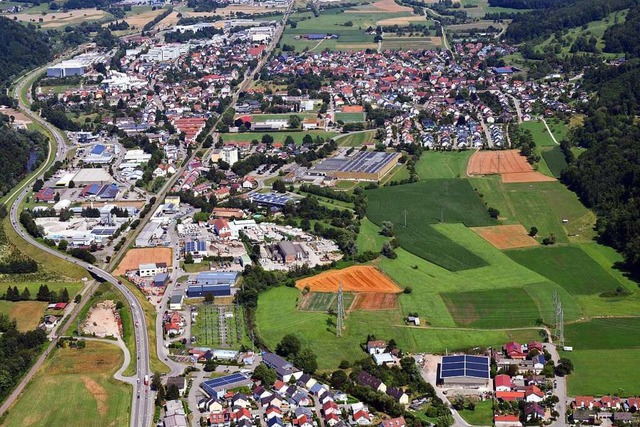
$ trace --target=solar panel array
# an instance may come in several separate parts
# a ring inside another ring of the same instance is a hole
[[[114,234],[116,230],[116,228],[105,228],[95,227],[91,232],[92,234],[97,235],[105,236],[109,236]]]
[[[235,373],[222,377],[216,378],[211,380],[205,381],[201,384],[201,388],[208,394],[212,396],[217,394],[217,389],[225,389],[227,386],[232,385],[232,388],[237,387],[237,383],[248,381],[248,378],[244,375],[240,373]]]
[[[391,162],[397,155],[397,153],[371,152],[362,152],[357,154],[338,169],[343,172],[353,172],[376,173],[380,171],[385,166]]]
[[[441,378],[460,377],[470,377],[488,379],[489,377],[489,358],[482,356],[458,355],[454,356],[445,356],[442,358],[441,371]]]
[[[250,199],[258,203],[263,203],[278,206],[284,206],[291,198],[286,196],[280,195],[273,193],[269,193],[265,194],[253,194]]]

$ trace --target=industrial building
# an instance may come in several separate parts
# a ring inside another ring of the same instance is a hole
[[[290,241],[281,241],[268,247],[269,251],[271,254],[272,259],[286,264],[301,260],[308,258],[308,254],[299,243],[294,243]]]
[[[157,222],[149,222],[140,233],[136,239],[135,244],[136,247],[147,247],[156,246],[155,241],[161,238],[164,233],[164,229],[161,227],[161,223]]]
[[[78,61],[74,60],[68,60],[52,66],[48,67],[46,77],[59,77],[80,76],[84,75],[86,70],[86,66],[82,63]]]
[[[69,181],[73,181],[76,185],[81,184],[96,183],[100,183],[104,184],[111,183],[113,179],[109,173],[105,169],[99,168],[83,168],[78,171]],[[55,185],[59,185],[62,180],[61,180]]]
[[[460,355],[455,355],[451,356],[443,356],[438,375],[439,381],[446,387],[489,387],[491,382],[489,357],[483,356]]]
[[[144,264],[139,264],[139,277],[151,277],[161,273],[167,273],[167,267],[166,263],[148,263]]]
[[[249,377],[242,373],[237,372],[232,374],[202,382],[200,387],[209,397],[221,397],[226,391],[238,388],[252,385],[253,381]]]
[[[292,201],[296,202],[296,200],[291,197],[276,193],[254,193],[250,195],[250,201],[256,203],[261,206],[277,207],[280,208],[284,207],[287,202]]]
[[[401,156],[401,153],[373,152],[359,152],[350,157],[337,157],[326,159],[322,161],[309,170],[309,174],[313,176],[326,176],[338,179],[365,181],[378,181],[388,173],[398,162]]]
[[[235,283],[238,276],[238,272],[202,272],[198,274],[195,284],[189,284],[187,291],[187,296],[191,298],[196,297],[203,297],[208,294],[211,294],[215,296],[231,296],[231,288]]]
[[[126,163],[139,165],[145,163],[149,161],[152,155],[147,153],[140,149],[134,150],[128,150],[125,154],[123,161]]]

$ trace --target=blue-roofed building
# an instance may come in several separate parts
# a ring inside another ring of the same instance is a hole
[[[490,362],[488,357],[484,356],[462,355],[454,355],[452,356],[443,356],[439,372],[439,382],[446,386],[457,387],[455,386],[470,387],[489,387],[491,382],[490,373]]]
[[[96,155],[100,155],[104,152],[106,148],[104,145],[100,144],[96,144],[92,149],[90,152],[91,154]]]
[[[200,386],[203,391],[210,397],[221,397],[229,390],[245,386],[250,386],[253,382],[249,377],[242,373],[237,372],[232,374],[202,382]]]
[[[96,183],[92,183],[85,186],[81,192],[79,196],[81,197],[85,197],[94,196],[98,195],[102,188],[101,184]]]
[[[110,200],[114,199],[118,196],[119,192],[119,189],[117,184],[113,183],[111,184],[107,184],[102,187],[97,195],[100,199],[106,200]]]
[[[326,38],[328,36],[325,34],[321,34],[317,33],[319,34],[307,34],[306,37],[309,40],[322,40]]]
[[[202,272],[197,275],[196,283],[189,285],[187,292],[187,296],[191,298],[196,297],[203,297],[208,294],[212,294],[214,296],[231,296],[231,288],[236,282],[238,274],[237,272]]]
[[[284,207],[286,203],[290,201],[297,202],[297,200],[291,197],[276,193],[273,192],[269,193],[255,193],[250,195],[250,201],[262,206],[276,207],[280,208]]]
[[[189,253],[194,256],[199,257],[207,255],[207,242],[205,241],[195,240],[197,241],[185,241],[185,253]]]

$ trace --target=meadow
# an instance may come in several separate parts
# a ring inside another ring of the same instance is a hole
[[[564,353],[563,357],[568,357],[574,364],[573,374],[568,377],[568,392],[569,396],[584,395],[618,395],[624,397],[640,395],[640,372],[637,368],[638,349],[620,349],[614,350],[602,349],[600,350],[575,350],[570,353]]]
[[[283,143],[288,136],[292,137],[296,145],[301,145],[303,139],[306,135],[310,135],[314,139],[319,136],[327,140],[331,139],[338,134],[334,132],[327,132],[319,130],[314,131],[282,131],[260,132],[230,133],[225,133],[220,135],[223,141],[227,143],[235,141],[240,142],[250,142],[254,140],[260,141],[263,135],[268,134],[272,136],[274,140],[274,143]]]
[[[341,121],[345,123],[362,122],[365,120],[365,114],[363,113],[350,113],[338,112],[340,113],[335,113],[335,120],[336,122]]]
[[[0,313],[9,316],[10,319],[16,319],[18,330],[23,332],[36,329],[49,303],[37,301],[27,301],[13,302],[2,300],[0,302]]]
[[[423,153],[416,165],[416,172],[421,179],[419,180],[449,178],[458,178],[465,177],[467,165],[469,158],[474,152],[473,150],[457,151],[436,151],[430,150]]]
[[[13,407],[8,412],[3,425],[9,427],[44,425],[53,427],[69,425],[72,419],[74,425],[128,425],[131,406],[132,387],[112,378],[115,371],[122,365],[124,358],[121,350],[113,344],[87,341],[85,349],[62,348],[55,350],[26,388]]]
[[[390,241],[390,238],[380,234],[380,228],[365,217],[361,222],[360,227],[360,231],[357,237],[356,245],[360,253],[368,251],[376,252],[380,251],[384,242]]]
[[[519,125],[521,129],[529,130],[537,147],[554,146],[556,145],[551,136],[547,130],[544,124],[540,121],[526,121]]]
[[[357,132],[349,134],[343,135],[336,138],[336,140],[340,146],[356,147],[360,147],[365,144],[373,144],[375,141],[375,130],[371,131]]]

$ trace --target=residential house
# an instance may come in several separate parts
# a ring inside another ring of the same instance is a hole
[[[267,352],[263,356],[263,362],[268,366],[275,370],[278,377],[281,381],[288,383],[292,378],[299,379],[303,373],[289,362],[281,357],[273,353]]]
[[[504,392],[496,392],[495,395],[496,399],[503,401],[513,401],[524,400],[525,396],[525,392],[511,391],[508,391]]]
[[[407,405],[409,402],[409,396],[400,388],[398,388],[391,386],[387,388],[386,394],[387,394],[391,396],[399,403],[403,405]]]
[[[204,398],[198,402],[198,408],[205,412],[209,412],[218,414],[223,412],[223,406],[217,399],[213,398]]]
[[[242,408],[249,408],[251,404],[249,398],[245,395],[242,393],[235,393],[231,399],[231,406],[235,408],[239,407]]]
[[[281,418],[282,418],[282,410],[278,407],[274,406],[270,406],[265,410],[265,415],[267,419],[268,420],[274,417]]]
[[[387,343],[385,341],[379,340],[373,340],[367,342],[367,352],[372,355],[375,354],[380,354],[385,352],[387,347]]]
[[[530,385],[525,387],[525,398],[526,402],[531,402],[538,403],[542,401],[545,397],[544,392],[534,385]]]
[[[495,390],[496,392],[500,391],[504,392],[509,391],[511,391],[512,387],[512,381],[510,376],[505,374],[496,375],[494,379],[495,385]]]
[[[526,355],[524,352],[520,343],[513,341],[505,344],[504,348],[505,354],[509,357],[513,359],[525,359]]]
[[[596,403],[596,401],[593,396],[576,396],[573,405],[574,408],[589,409],[593,409],[593,408]]]
[[[494,423],[495,427],[522,427],[522,424],[519,419],[518,415],[494,415]]]
[[[382,421],[380,425],[380,427],[406,427],[406,422],[404,418],[405,417],[397,417],[399,418],[394,418]]]
[[[187,387],[186,378],[184,377],[170,377],[167,381],[167,389],[172,386],[176,386],[179,392],[179,396],[183,396],[186,391]]]
[[[525,404],[524,411],[526,420],[529,421],[540,419],[544,418],[545,412],[544,408],[539,405],[538,403],[534,402],[528,402]]]
[[[386,393],[387,387],[381,380],[374,376],[364,371],[361,371],[357,378],[358,383],[365,386],[368,386],[379,392]]]
[[[364,409],[361,409],[353,413],[353,422],[358,425],[371,425],[371,424],[373,420],[373,416],[370,414]]]

